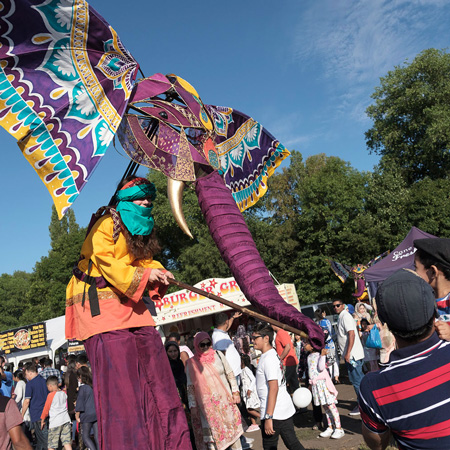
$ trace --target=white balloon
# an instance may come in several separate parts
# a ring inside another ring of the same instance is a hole
[[[300,387],[302,388],[298,388],[293,394],[293,397],[292,397],[294,405],[298,408],[305,408],[310,404],[312,399],[312,395],[310,390],[304,387]]]

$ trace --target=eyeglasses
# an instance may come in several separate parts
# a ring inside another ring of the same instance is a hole
[[[337,308],[343,305],[342,302],[341,304],[337,304],[333,305],[333,308]]]
[[[257,338],[264,337],[261,335],[255,335],[250,338],[253,340],[253,341],[257,339]]]
[[[199,344],[199,347],[202,348],[207,348],[211,347],[212,344],[211,341],[207,341],[209,342],[203,342]]]

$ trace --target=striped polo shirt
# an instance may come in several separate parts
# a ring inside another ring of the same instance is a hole
[[[392,352],[389,362],[380,372],[367,373],[361,382],[359,402],[361,417],[365,426],[374,433],[382,433],[390,429],[401,450],[412,449],[432,450],[437,449],[450,450],[450,342],[440,340],[435,332],[431,337],[424,341]]]

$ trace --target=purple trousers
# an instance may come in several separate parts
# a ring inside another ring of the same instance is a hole
[[[93,376],[93,387],[98,423],[98,433],[100,450],[113,450],[135,449],[144,450],[191,450],[189,431],[184,411],[160,336],[153,326],[107,332],[93,336],[85,341],[85,347],[91,365]]]

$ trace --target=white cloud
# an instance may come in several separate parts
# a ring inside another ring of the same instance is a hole
[[[443,0],[342,0],[338,2],[334,0],[322,0],[309,3],[307,7],[302,9],[301,16],[294,39],[293,58],[307,71],[319,68],[318,76],[329,91],[330,100],[338,104],[333,114],[338,115],[344,111],[357,121],[366,121],[364,110],[370,102],[370,95],[381,77],[396,66],[414,58],[417,53],[429,47],[443,48],[448,45],[449,39],[448,25],[450,17],[450,2]]]

